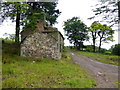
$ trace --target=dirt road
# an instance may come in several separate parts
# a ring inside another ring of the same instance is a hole
[[[73,55],[73,59],[74,63],[78,64],[82,67],[86,69],[89,73],[89,74],[93,74],[94,75],[94,79],[97,81],[98,85],[93,88],[116,88],[116,82],[118,79],[118,66],[107,64],[96,61],[89,58],[85,56],[78,54],[74,52],[75,53],[69,52]]]

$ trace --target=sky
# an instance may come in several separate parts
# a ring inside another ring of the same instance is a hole
[[[63,24],[63,22],[67,20],[68,19],[70,19],[75,16],[80,17],[81,20],[88,26],[92,25],[90,24],[95,20],[88,20],[89,17],[94,16],[94,13],[92,11],[93,8],[95,8],[94,6],[99,3],[98,0],[81,0],[83,1],[79,0],[73,0],[75,1],[71,0],[59,0],[58,3],[58,4],[57,8],[61,11],[62,11],[61,15],[59,16],[57,20],[58,22],[59,23],[55,25],[62,34],[64,35]],[[103,48],[109,49],[111,46],[118,43],[118,32],[115,32],[114,37],[115,42],[114,40],[114,42],[106,43],[103,44],[102,47]],[[65,46],[70,45],[69,41],[66,39],[65,40]],[[90,45],[92,44],[91,42],[93,41],[88,41],[90,42],[84,42],[85,45]]]
[[[96,6],[94,5],[98,4],[98,0],[58,0],[58,2],[57,9],[58,9],[62,12],[61,14],[57,19],[57,21],[58,23],[54,25],[54,26],[58,28],[58,30],[62,33],[65,38],[65,42],[64,40],[65,46],[67,46],[71,45],[67,39],[66,38],[64,34],[63,25],[64,21],[67,21],[65,20],[70,19],[75,16],[77,17],[81,17],[79,18],[88,26],[92,25],[90,24],[95,20],[90,20],[86,19],[90,17],[95,15],[94,14],[92,11],[93,8],[96,8],[91,6]],[[14,34],[15,32],[15,23],[12,23],[8,18],[8,22],[4,22],[0,27],[0,37],[3,37],[4,32],[5,33]],[[114,35],[114,40],[116,41],[112,42],[105,44],[105,42],[102,46],[102,48],[104,48],[108,49],[113,45],[118,43],[118,36],[117,31]],[[89,41],[90,42],[84,42],[85,45],[89,45],[93,44]]]

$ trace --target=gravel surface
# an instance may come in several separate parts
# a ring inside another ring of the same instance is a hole
[[[75,53],[70,52],[71,55],[72,53],[74,63],[77,64],[78,64],[82,67],[86,69],[89,73],[90,74],[94,75],[94,78],[97,82],[98,83],[97,86],[93,87],[96,88],[116,88],[116,82],[118,79],[118,66],[107,64],[96,61],[89,58],[85,56],[78,54],[74,52]]]

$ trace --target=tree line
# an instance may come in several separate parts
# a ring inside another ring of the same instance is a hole
[[[105,25],[107,24],[102,24],[96,21],[91,24],[90,27],[86,27],[88,26],[80,20],[79,17],[74,17],[70,19],[68,19],[68,20],[64,22],[63,28],[65,32],[65,34],[67,37],[67,38],[70,42],[70,43],[74,44],[74,48],[78,49],[79,50],[83,50],[83,48],[86,48],[87,51],[97,52],[101,53],[110,54],[119,55],[120,57],[120,44],[118,44],[112,45],[110,49],[108,50],[101,48],[102,43],[108,43],[109,41],[113,41],[111,42],[115,41],[113,39],[113,35],[115,31],[116,30],[114,30],[109,26]],[[84,41],[90,41],[88,40],[92,39],[92,45],[88,45],[84,46]],[[99,42],[99,44],[97,48],[96,43]],[[72,46],[71,48],[73,48]],[[99,41],[96,41],[97,40]]]
[[[97,17],[102,17],[102,20],[99,20],[92,23],[90,27],[86,27],[85,23],[83,26],[83,22],[77,17],[73,17],[72,19],[68,19],[65,23],[64,21],[64,28],[66,35],[72,44],[71,40],[77,49],[78,49],[82,48],[83,44],[84,39],[85,40],[89,40],[90,37],[92,39],[92,48],[91,47],[91,46],[87,46],[91,49],[94,49],[93,50],[95,53],[96,49],[97,48],[99,52],[103,51],[103,48],[101,51],[101,46],[103,42],[114,41],[113,39],[113,35],[115,31],[110,28],[116,25],[118,26],[118,25],[120,18],[120,1],[110,0],[99,0],[100,2],[100,4],[96,4],[96,8],[92,10],[96,14],[92,17],[88,18],[89,20],[93,19]],[[116,44],[112,46],[111,46],[110,50],[113,54],[118,55],[120,55],[120,44]],[[99,47],[97,47],[95,46],[96,42],[96,41],[99,37]],[[102,24],[98,22],[106,22],[110,24],[108,27],[106,24],[102,25]],[[82,37],[81,40],[76,40],[76,38],[79,38],[81,34],[84,34],[80,37]],[[75,26],[76,24],[75,20],[80,23],[79,24],[77,27]],[[81,33],[81,29],[85,30],[83,31],[85,32]],[[73,18],[77,18],[77,21],[76,19]],[[73,31],[74,33],[72,36]],[[76,45],[74,44],[78,44],[79,45]],[[71,25],[74,24],[75,24],[75,25]],[[79,27],[81,28],[78,28]],[[77,29],[74,29],[75,28]],[[76,36],[77,35],[79,36]]]
[[[80,50],[83,48],[83,42],[86,41],[88,41],[91,37],[92,39],[93,46],[93,50],[95,53],[96,40],[99,39],[99,51],[100,53],[101,46],[103,42],[113,41],[113,37],[114,31],[109,25],[108,27],[105,23],[104,25],[100,23],[95,21],[95,22],[92,23],[90,27],[86,27],[88,26],[80,20],[79,17],[73,17],[72,19],[68,19],[68,20],[64,22],[64,25],[65,35],[69,37],[68,38],[70,42],[70,43],[74,44],[75,47]]]

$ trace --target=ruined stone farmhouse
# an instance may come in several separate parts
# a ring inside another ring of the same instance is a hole
[[[42,58],[41,57],[53,59],[58,60],[60,59],[62,54],[64,43],[64,38],[62,34],[57,30],[58,29],[51,26],[45,26],[44,28],[44,26],[38,19],[37,23],[38,29],[37,27],[34,31],[28,30],[23,30],[21,33],[21,56],[30,57],[38,57]]]

